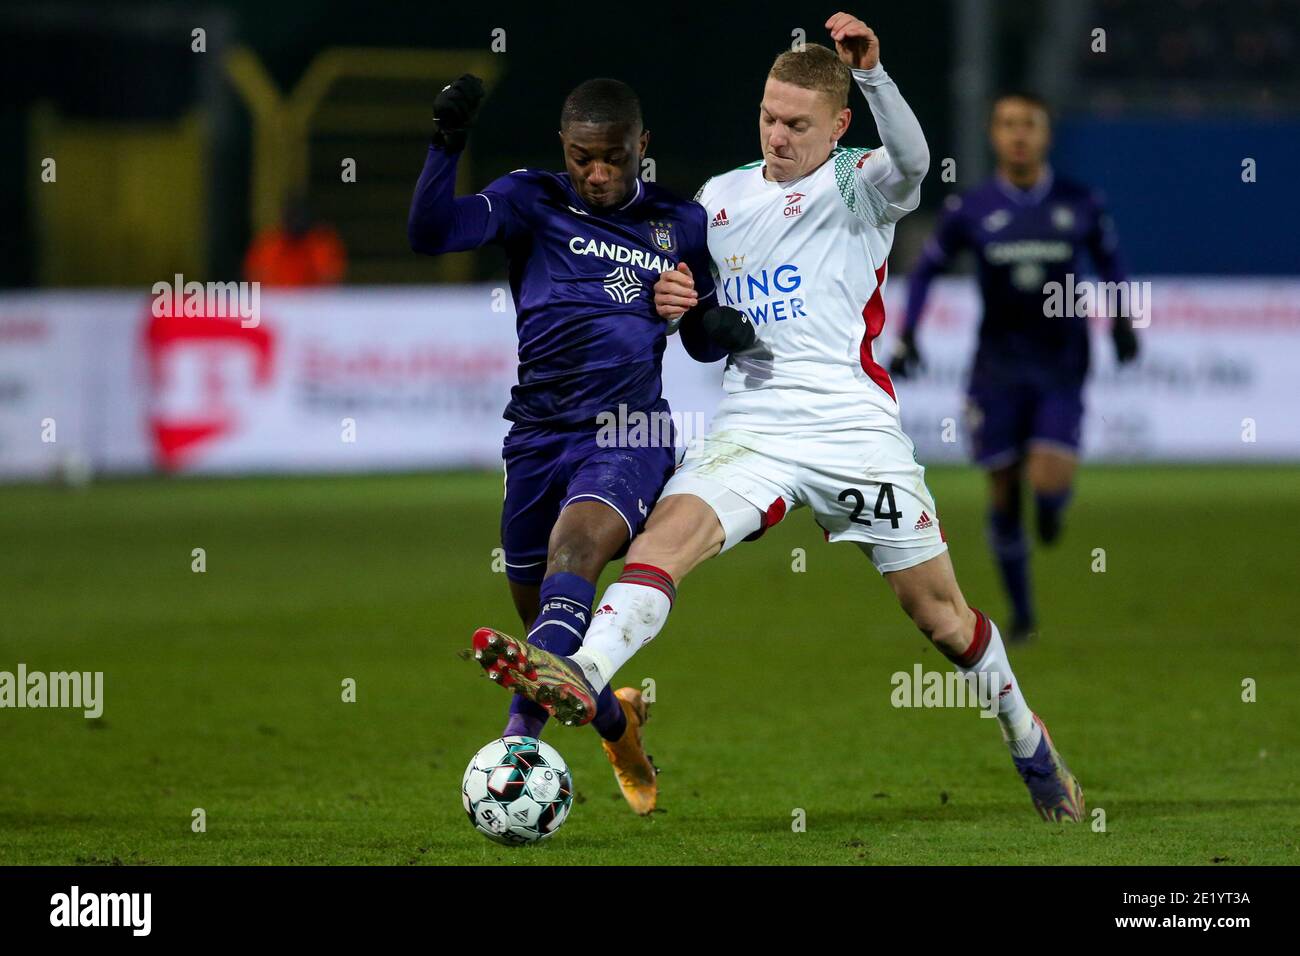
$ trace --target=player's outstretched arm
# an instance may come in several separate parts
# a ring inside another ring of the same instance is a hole
[[[1101,196],[1097,193],[1092,197],[1093,213],[1093,223],[1086,240],[1090,256],[1102,280],[1109,283],[1121,283],[1127,281],[1127,275],[1118,248],[1118,239],[1113,221]],[[1139,352],[1139,346],[1130,315],[1119,314],[1112,317],[1111,333],[1118,363],[1125,364],[1134,360]]]
[[[946,269],[954,258],[967,244],[965,221],[961,213],[962,199],[952,195],[945,204],[936,231],[925,244],[921,253],[911,270],[908,282],[907,300],[900,331],[889,366],[890,375],[905,380],[925,364],[917,342],[917,332],[933,279]]]
[[[868,102],[884,148],[873,152],[862,166],[862,175],[884,198],[888,205],[878,213],[880,219],[895,221],[914,209],[919,201],[919,187],[929,168],[929,150],[920,123],[881,64],[879,39],[871,28],[851,14],[841,12],[834,15],[826,23],[841,60],[851,68],[856,83]]]
[[[476,248],[493,238],[491,201],[482,195],[457,199],[454,194],[457,162],[484,94],[482,81],[467,73],[442,89],[435,100],[434,111],[435,127],[425,164],[415,189],[408,219],[408,238],[413,251],[433,255]]]

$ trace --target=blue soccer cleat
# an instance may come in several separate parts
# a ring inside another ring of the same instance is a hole
[[[1034,719],[1042,732],[1042,738],[1034,754],[1027,758],[1013,757],[1013,761],[1029,791],[1035,807],[1046,822],[1082,822],[1085,810],[1084,794],[1080,785],[1055,748],[1044,722],[1035,714]]]

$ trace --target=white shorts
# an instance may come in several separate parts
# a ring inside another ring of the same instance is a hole
[[[924,482],[924,469],[915,461],[913,442],[897,426],[832,432],[771,435],[732,429],[709,434],[693,442],[660,497],[687,493],[703,499],[716,513],[725,533],[724,551],[743,540],[753,540],[795,508],[808,505],[827,540],[859,542],[881,574],[918,565],[948,550],[932,498]]]

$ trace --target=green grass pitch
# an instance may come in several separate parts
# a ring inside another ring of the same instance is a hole
[[[571,763],[580,802],[553,841],[518,850],[494,846],[472,830],[460,808],[459,778],[472,752],[499,733],[508,696],[455,654],[478,624],[516,628],[503,576],[492,571],[502,488],[497,474],[298,479],[121,481],[75,490],[38,486],[0,487],[0,669],[104,671],[103,719],[67,710],[0,709],[0,864],[63,864],[488,864],[1300,864],[1300,586],[1294,547],[1300,539],[1300,472],[1298,468],[1086,468],[1060,546],[1034,558],[1044,636],[1011,656],[1031,705],[1043,715],[1095,808],[1105,810],[1105,829],[1045,825],[1035,815],[992,722],[970,711],[893,709],[891,673],[947,666],[913,629],[855,547],[826,545],[806,511],[795,512],[765,538],[707,563],[684,583],[666,631],[620,673],[619,684],[654,679],[657,699],[646,736],[662,772],[661,814],[637,819],[621,801],[593,730],[553,726],[546,736]],[[966,598],[1003,621],[1005,612],[983,536],[983,478],[967,468],[929,472]],[[206,549],[206,573],[191,572],[192,548]],[[357,702],[342,702],[343,679],[356,680]],[[191,831],[193,809],[206,811],[207,832]],[[794,548],[806,548],[806,571],[792,571]],[[1244,679],[1256,681],[1257,701],[1242,702]],[[1106,572],[1093,572],[1093,549],[1105,549]],[[792,830],[795,809],[806,811],[806,832]]]

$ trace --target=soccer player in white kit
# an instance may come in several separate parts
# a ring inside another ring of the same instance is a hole
[[[815,45],[779,55],[768,76],[759,112],[763,159],[710,179],[697,196],[709,215],[709,250],[717,275],[718,311],[738,310],[753,324],[753,335],[727,359],[725,393],[708,435],[693,445],[654,508],[644,532],[632,542],[622,576],[601,597],[580,651],[562,658],[485,627],[474,634],[474,654],[491,677],[542,705],[564,723],[583,724],[594,715],[595,695],[636,652],[664,627],[681,580],[701,562],[763,532],[797,507],[808,506],[829,541],[852,541],[871,559],[917,627],[960,671],[994,683],[1003,738],[1042,818],[1079,822],[1084,812],[1083,792],[1020,691],[997,627],[985,614],[968,606],[957,583],[932,498],[901,423],[893,384],[871,349],[885,322],[882,292],[895,223],[917,206],[930,155],[919,123],[879,61],[879,39],[860,19],[839,12],[826,23],[837,52]],[[655,284],[655,303],[661,317],[673,321],[702,308],[688,270],[681,265]],[[876,151],[838,147],[852,117],[847,103],[851,80],[865,96],[884,145]]]

